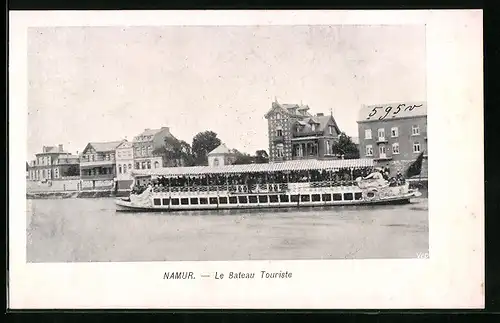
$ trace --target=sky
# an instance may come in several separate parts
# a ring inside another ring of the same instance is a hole
[[[57,27],[29,28],[28,36],[28,154],[31,158],[45,146],[61,144],[71,153],[81,152],[88,142],[130,140],[146,128],[169,127],[173,136],[191,143],[195,133],[212,129],[228,147],[249,153],[268,148],[267,121],[264,116],[275,99],[281,103],[301,103],[309,105],[311,113],[333,113],[340,129],[352,137],[357,135],[357,116],[362,105],[426,100],[425,27],[416,25],[393,26],[335,25],[331,26],[217,26],[117,27]]]

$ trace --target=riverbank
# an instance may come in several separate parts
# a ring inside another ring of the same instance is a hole
[[[99,191],[81,191],[49,192],[26,192],[26,199],[58,199],[81,198],[106,198],[121,197],[125,197],[129,195],[129,191],[118,191],[115,195],[115,192],[110,190],[103,190]]]

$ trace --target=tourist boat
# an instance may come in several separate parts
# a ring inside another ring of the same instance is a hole
[[[204,166],[184,167],[173,167],[145,170],[137,170],[133,171],[134,183],[146,188],[140,194],[131,193],[129,197],[116,200],[117,211],[170,211],[281,208],[325,206],[386,204],[395,204],[410,203],[410,199],[422,195],[418,190],[410,189],[408,181],[396,185],[376,176],[354,177],[362,170],[373,174],[374,165],[372,159],[358,159],[342,160],[298,160],[265,164],[230,165],[213,167]],[[231,182],[230,178],[247,176],[258,174],[267,178],[277,174],[283,177],[278,183],[266,183],[242,185]],[[204,185],[189,183],[190,178],[205,179],[212,176],[218,176],[226,181],[221,185]],[[182,186],[162,185],[155,184],[160,177],[163,182],[170,182],[181,177],[188,179]],[[323,174],[323,178],[310,181],[312,171]],[[297,174],[305,176],[297,179]],[[339,179],[339,173],[345,176]]]

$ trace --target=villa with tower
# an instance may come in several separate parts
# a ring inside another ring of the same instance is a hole
[[[284,104],[278,103],[276,99],[272,104],[271,109],[266,113],[265,117],[268,121],[269,153],[270,162],[275,162],[291,160],[310,159],[334,159],[336,157],[333,151],[333,144],[338,138],[340,130],[332,114],[328,115],[321,113],[314,115],[309,112],[309,106],[301,104]]]

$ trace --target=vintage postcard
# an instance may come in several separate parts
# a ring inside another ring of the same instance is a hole
[[[483,85],[482,11],[373,11],[367,11],[11,12],[9,50],[10,124],[9,308],[302,308],[306,309],[407,308],[480,308],[484,306]]]

